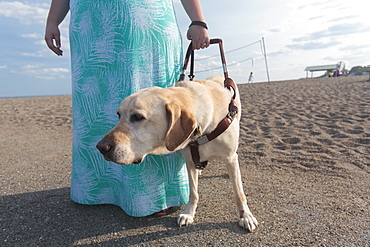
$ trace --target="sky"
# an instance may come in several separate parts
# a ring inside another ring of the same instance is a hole
[[[251,71],[254,75],[254,82],[277,81],[303,78],[307,76],[304,70],[307,66],[334,64],[342,60],[348,69],[354,66],[363,66],[370,65],[370,26],[369,17],[370,2],[362,0],[319,0],[315,1],[303,0],[235,0],[231,1],[221,0],[201,0],[201,2],[211,38],[222,38],[228,66],[229,76],[239,83],[246,83]],[[15,97],[71,94],[70,63],[70,53],[68,37],[68,16],[61,25],[63,57],[56,56],[47,48],[43,39],[45,26],[50,0],[30,0],[0,1],[0,97]],[[197,79],[203,79],[211,75],[222,74],[221,65],[217,46],[213,45],[208,49],[196,52],[195,74]],[[174,0],[177,18],[183,39],[184,47],[188,45],[186,38],[186,32],[190,22],[181,5],[179,0]],[[263,52],[263,42],[266,50],[266,60]],[[316,72],[313,76],[319,76],[321,72]]]

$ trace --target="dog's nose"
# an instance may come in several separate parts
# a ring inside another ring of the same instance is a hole
[[[99,151],[104,155],[108,154],[111,149],[112,149],[112,145],[108,143],[105,141],[100,141],[96,146]]]

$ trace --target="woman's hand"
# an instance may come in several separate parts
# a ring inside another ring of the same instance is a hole
[[[198,25],[191,25],[188,30],[187,34],[187,38],[190,40],[192,40],[192,45],[193,49],[197,49],[195,50],[207,48],[210,44],[210,39],[208,35],[208,31],[205,27]]]
[[[56,55],[61,56],[63,55],[63,51],[59,48],[61,48],[61,37],[59,29],[57,25],[48,24],[46,27],[45,36],[45,40],[47,45]]]
[[[199,0],[181,0],[181,2],[185,10],[189,17],[192,22],[203,22],[205,26],[199,25],[190,25],[190,26],[187,33],[187,38],[192,41],[192,48],[195,49],[202,49],[207,48],[210,44],[210,40],[208,35],[208,31],[206,27],[205,20],[202,10],[201,5]]]
[[[69,10],[69,5],[70,1],[68,0],[52,0],[47,20],[46,28],[45,33],[45,40],[47,45],[56,55],[61,56],[63,55],[63,51],[59,48],[61,48],[61,37],[59,28],[59,24],[63,21]]]

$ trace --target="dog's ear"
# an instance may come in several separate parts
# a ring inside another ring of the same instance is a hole
[[[167,103],[166,106],[167,115],[169,120],[169,128],[165,139],[165,143],[166,147],[169,151],[173,151],[187,139],[188,139],[191,134],[195,131],[196,127],[196,121],[194,115],[188,110],[187,110],[185,106],[182,106],[176,103]]]

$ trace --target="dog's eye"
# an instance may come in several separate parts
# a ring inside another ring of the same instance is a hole
[[[121,118],[121,116],[119,112],[115,113],[117,114],[119,119]]]
[[[130,121],[133,122],[139,122],[145,119],[145,117],[138,113],[134,113],[136,114],[132,114],[130,118]]]

